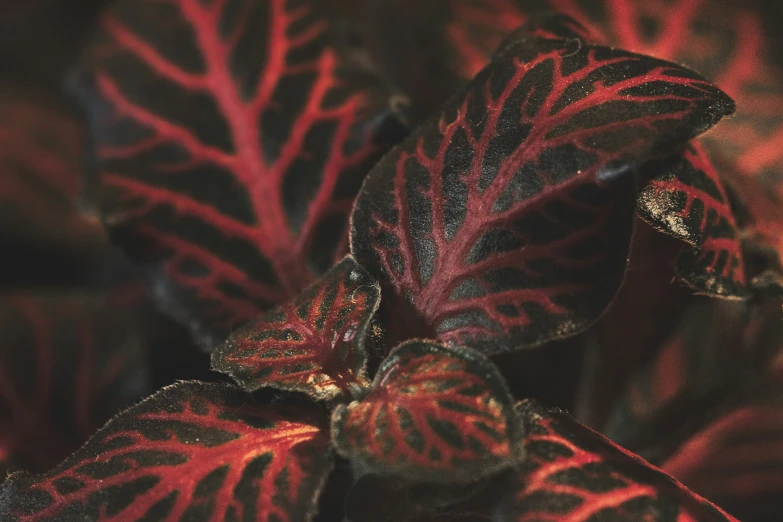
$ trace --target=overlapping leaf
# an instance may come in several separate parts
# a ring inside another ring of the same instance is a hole
[[[776,62],[775,40],[763,20],[768,9],[762,3],[755,12],[752,7],[742,3],[678,0],[432,0],[429,10],[415,11],[403,2],[381,2],[389,8],[383,13],[386,20],[396,13],[416,14],[408,25],[414,29],[400,33],[393,46],[404,50],[408,48],[407,40],[422,40],[424,31],[436,34],[429,39],[435,41],[428,47],[410,45],[419,52],[406,52],[405,69],[391,69],[402,85],[417,75],[419,84],[446,84],[440,91],[442,97],[429,107],[432,112],[449,94],[449,89],[469,80],[488,63],[494,50],[503,38],[517,27],[550,10],[571,16],[597,38],[623,49],[685,64],[710,78],[738,102],[738,114],[705,138],[712,151],[730,159],[745,176],[782,179],[783,167],[783,73],[780,62]]]
[[[756,12],[749,4],[702,2],[689,0],[665,1],[628,0],[563,2],[559,0],[550,0],[551,4],[588,26],[599,27],[611,43],[619,47],[688,65],[711,79],[737,101],[738,113],[704,138],[710,150],[718,157],[726,159],[744,175],[752,178],[783,179],[783,70],[777,59],[775,39],[764,23],[765,9],[761,4]],[[518,2],[523,8],[527,2]]]
[[[741,239],[728,195],[716,170],[700,145],[692,143],[671,166],[655,165],[654,171],[664,170],[662,174],[653,173],[653,178],[642,190],[639,196],[639,212],[642,218],[655,227],[669,233],[690,244],[691,248],[683,252],[677,261],[678,275],[697,289],[717,296],[740,297],[747,293]]]
[[[402,129],[395,113],[397,97],[384,88],[375,76],[342,56],[332,41],[325,3],[313,1],[257,0],[119,0],[106,12],[72,84],[89,113],[105,220],[115,238],[135,260],[152,268],[156,293],[171,312],[205,336],[205,343],[218,342],[231,327],[255,317],[263,309],[297,295],[345,254],[347,216],[365,173]]]
[[[741,175],[734,170],[724,169],[728,176],[728,187],[735,196],[736,211],[741,235],[749,262],[749,278],[752,286],[769,294],[780,296],[783,292],[783,205],[781,201],[783,194],[779,194],[771,181]]]
[[[259,405],[239,390],[226,385],[183,382],[164,389],[114,418],[80,450],[52,471],[40,476],[18,473],[10,477],[0,490],[3,512],[19,521],[78,519],[116,521],[147,520],[239,520],[300,522],[311,518],[319,491],[331,466],[325,420],[318,410],[307,411],[281,406]]]
[[[746,316],[741,304],[707,301],[691,302],[689,308],[683,311],[679,323],[661,344],[648,363],[635,370],[627,379],[627,385],[616,401],[613,413],[604,432],[621,445],[657,462],[660,452],[670,450],[672,444],[677,442],[683,430],[694,429],[693,423],[700,417],[696,412],[708,407],[745,372],[751,371],[753,361],[743,348]]]
[[[307,393],[315,399],[330,399],[342,393],[349,393],[351,387],[367,386],[365,368],[366,356],[364,342],[369,324],[378,305],[380,296],[377,282],[349,256],[333,268],[309,289],[290,302],[268,313],[230,336],[228,340],[212,353],[213,368],[233,376],[245,389],[252,390],[267,386]]]
[[[749,313],[738,313],[736,304],[707,302],[682,319],[684,324],[645,369],[632,377],[629,388],[619,402],[607,432],[617,442],[644,455],[694,491],[714,501],[742,520],[774,520],[781,509],[779,493],[781,487],[780,474],[783,464],[779,434],[781,427],[780,400],[783,395],[780,350],[783,326],[779,301],[760,308],[755,306]]]
[[[479,353],[465,348],[449,348],[424,341],[411,341],[396,348],[381,365],[368,395],[361,400],[337,407],[332,416],[332,438],[338,452],[347,457],[359,468],[406,478],[443,483],[473,481],[513,464],[520,456],[516,441],[520,435],[513,411],[513,402],[502,378],[493,364]]]
[[[549,411],[528,400],[517,407],[527,426],[525,443],[526,458],[516,479],[515,489],[500,506],[497,520],[521,522],[526,521],[578,522],[598,520],[618,520],[660,522],[708,522],[737,520],[704,499],[687,490],[684,486],[662,472],[598,434],[579,424],[564,413]]]
[[[734,110],[731,100],[696,74],[672,64],[618,50],[564,40],[522,37],[508,42],[496,59],[447,105],[440,118],[427,123],[385,157],[371,172],[357,201],[352,218],[352,250],[357,260],[408,304],[423,331],[415,333],[492,352],[530,346],[573,334],[589,326],[604,310],[619,287],[625,267],[635,197],[633,171],[643,163],[669,153]]]
[[[764,389],[763,394],[747,397],[716,415],[660,465],[663,469],[698,493],[714,501],[742,520],[774,520],[780,516],[783,504],[780,493],[783,488],[783,402],[782,379],[778,376],[777,389]]]
[[[13,294],[0,298],[0,474],[10,469],[48,470],[81,445],[89,435],[119,410],[146,392],[147,380],[144,353],[132,321],[115,309],[107,308],[103,300],[81,295],[45,295]]]
[[[425,114],[432,114],[453,89],[471,79],[490,59],[494,48],[516,25],[537,20],[538,16],[551,10],[574,17],[592,35],[591,42],[607,42],[620,48],[684,64],[703,74],[738,101],[738,114],[704,138],[712,158],[724,161],[744,178],[763,180],[769,193],[781,197],[780,181],[783,177],[783,72],[780,61],[775,59],[773,34],[765,30],[764,14],[775,10],[772,4],[760,4],[756,12],[742,3],[669,0],[433,0],[427,12],[419,10],[393,44],[405,54],[405,68],[386,67],[399,83],[437,86],[437,94],[410,88],[413,93],[425,92],[428,96],[413,100]],[[702,278],[704,272],[696,272],[690,278],[700,291],[713,293],[715,280]],[[783,291],[783,278],[766,274],[760,285],[779,294]],[[387,8],[383,18],[413,11],[400,2],[382,2]],[[414,45],[425,38],[432,42],[429,46]],[[783,228],[779,222],[773,224],[779,237]],[[693,267],[700,260],[692,259],[687,262]]]

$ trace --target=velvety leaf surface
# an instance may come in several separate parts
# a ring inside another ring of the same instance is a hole
[[[300,296],[268,313],[230,336],[228,340],[212,353],[213,368],[230,375],[245,389],[252,390],[267,387],[304,392],[316,399],[330,399],[342,393],[350,393],[350,387],[366,386],[365,365],[367,356],[364,345],[368,327],[380,299],[379,287],[376,281],[349,256],[333,268]]]
[[[106,12],[72,83],[89,115],[104,218],[114,237],[135,260],[151,269],[156,293],[171,312],[205,336],[205,344],[220,341],[230,328],[255,317],[260,311],[295,296],[346,254],[346,219],[364,175],[402,130],[395,114],[398,100],[372,74],[344,57],[332,41],[326,6],[323,2],[274,0],[119,0]]]
[[[576,522],[603,520],[618,520],[660,522],[703,522],[736,520],[706,500],[694,494],[670,477],[597,433],[579,424],[566,414],[547,410],[530,401],[525,401],[517,407],[527,426],[525,445],[527,458],[521,465],[514,492],[501,504],[497,521]]]
[[[428,10],[413,11],[403,2],[379,1],[386,9],[373,23],[398,15],[406,17],[408,31],[398,32],[388,54],[406,65],[397,68],[379,52],[382,62],[400,85],[435,86],[436,93],[420,88],[408,88],[409,92],[423,95],[412,99],[420,114],[432,114],[451,93],[474,76],[489,61],[495,47],[516,27],[552,10],[571,16],[599,40],[627,50],[683,64],[703,74],[737,101],[738,113],[703,139],[712,159],[727,163],[743,177],[766,183],[766,190],[780,200],[783,174],[783,74],[774,23],[779,17],[780,9],[775,2],[746,3],[727,0],[704,1],[700,0],[431,0]],[[766,277],[762,283],[777,294],[783,293],[783,278]],[[708,285],[697,290],[712,292],[713,279],[694,282]],[[781,223],[776,223],[776,234],[780,237]],[[417,45],[426,39],[429,45]],[[404,60],[394,54],[402,52]],[[688,262],[692,267],[698,260]]]
[[[522,32],[519,40],[510,39],[491,64],[448,104],[439,118],[425,124],[380,161],[368,177],[353,211],[351,248],[357,260],[394,293],[407,303],[423,329],[411,336],[434,336],[452,344],[463,344],[491,353],[536,345],[579,332],[595,321],[611,300],[620,284],[626,263],[635,195],[633,173],[642,163],[666,155],[734,110],[731,100],[699,76],[676,65],[622,51],[571,40],[525,39]],[[393,330],[411,328],[408,323],[389,327]]]
[[[653,226],[690,244],[692,248],[683,252],[677,262],[679,276],[695,288],[718,296],[739,297],[747,293],[741,242],[736,220],[726,191],[716,169],[701,146],[695,142],[685,150],[682,157],[675,160],[671,166],[655,165],[650,171],[664,169],[664,173],[655,175],[639,194],[639,215]]]
[[[424,341],[411,341],[394,349],[381,365],[369,393],[362,399],[336,408],[332,416],[332,438],[337,451],[359,468],[410,479],[442,483],[472,481],[513,464],[521,456],[515,442],[520,435],[513,409],[513,401],[502,378],[493,364],[478,352],[465,348],[451,348]]]
[[[633,51],[683,63],[705,75],[737,101],[738,113],[704,138],[709,149],[716,157],[729,160],[744,176],[781,180],[783,176],[783,74],[774,38],[775,23],[766,24],[767,8],[761,3],[757,5],[743,2],[707,2],[696,0],[679,0],[675,1],[615,0],[599,2],[551,0],[554,5],[589,26],[600,26],[613,44]]]
[[[489,62],[492,54],[505,36],[532,18],[552,10],[574,18],[593,35],[605,42],[627,50],[687,65],[711,79],[737,101],[739,109],[736,117],[724,123],[706,138],[712,151],[731,160],[747,176],[783,180],[783,73],[776,48],[776,21],[780,11],[775,3],[751,3],[720,0],[431,0],[426,10],[413,10],[410,2],[378,1],[386,9],[373,21],[383,30],[379,21],[407,14],[408,27],[392,40],[394,49],[404,53],[404,68],[390,69],[402,86],[414,81],[441,86],[437,94],[429,94],[426,90],[407,88],[410,93],[427,93],[428,108],[431,115],[460,83],[468,81]],[[427,38],[432,44],[426,47],[407,44]]]
[[[108,307],[105,300],[83,295],[49,294],[13,294],[0,297],[0,475],[11,469],[48,470],[77,448],[99,427],[115,413],[145,393],[148,385],[145,355],[140,340],[128,315],[117,309]]]
[[[278,405],[259,405],[241,391],[228,385],[181,382],[164,389],[114,418],[82,448],[52,471],[39,476],[20,473],[10,476],[0,491],[1,508],[19,521],[46,520],[202,520],[304,521],[311,519],[318,493],[331,466],[325,420],[318,410],[300,410]]]

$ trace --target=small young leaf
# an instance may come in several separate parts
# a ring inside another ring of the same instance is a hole
[[[513,410],[513,401],[502,378],[493,364],[478,352],[464,348],[450,348],[424,341],[411,341],[396,348],[380,366],[369,394],[362,400],[338,406],[332,417],[332,438],[337,451],[354,462],[359,468],[409,479],[445,483],[456,483],[473,481],[513,464],[521,456],[515,442],[520,435]]]
[[[39,476],[22,473],[13,474],[0,488],[0,513],[7,513],[16,521],[81,520],[129,521],[134,520],[250,520],[262,522],[297,522],[311,519],[319,492],[331,467],[325,420],[318,410],[300,410],[278,405],[259,405],[241,391],[228,385],[182,382],[162,390],[114,418],[71,457],[50,472]]]
[[[678,275],[697,291],[723,297],[743,297],[747,292],[741,241],[736,222],[726,190],[715,168],[700,145],[693,143],[661,174],[656,175],[642,190],[639,196],[639,214],[649,224],[690,244],[691,248],[682,253],[677,262]]]
[[[186,0],[118,0],[106,11],[71,84],[86,110],[91,125],[103,216],[114,238],[134,260],[150,268],[156,293],[169,312],[193,328],[209,347],[224,339],[230,329],[256,317],[260,311],[293,298],[346,254],[348,214],[365,175],[385,150],[402,136],[395,95],[371,72],[344,57],[335,44],[328,5],[323,1],[239,0],[229,2]]]
[[[0,300],[0,475],[5,476],[7,470],[24,469],[35,471],[46,471],[74,451],[98,428],[118,411],[144,395],[149,385],[143,345],[135,329],[136,323],[120,310],[108,307],[103,299],[81,294],[19,294],[5,295]]]
[[[214,369],[230,375],[244,388],[250,391],[266,387],[303,392],[318,400],[327,400],[350,390],[351,385],[366,386],[365,367],[366,355],[364,343],[370,321],[378,305],[380,293],[377,282],[349,256],[329,271],[317,282],[294,300],[273,310],[229,337],[227,341],[212,353],[212,362]]]
[[[581,522],[591,520],[670,522],[711,522],[738,521],[706,500],[689,491],[681,484],[599,434],[581,425],[566,414],[547,410],[530,401],[524,401],[516,408],[526,424],[526,459],[521,465],[521,470],[515,478],[514,489],[501,504],[497,520],[505,522]]]
[[[625,267],[632,224],[635,170],[648,161],[669,156],[687,141],[733,111],[733,102],[699,75],[673,64],[619,50],[563,40],[512,38],[470,85],[449,102],[439,118],[424,124],[406,141],[384,157],[371,172],[357,200],[352,219],[351,249],[357,260],[397,296],[425,326],[411,335],[429,335],[451,344],[462,344],[490,353],[529,347],[577,333],[596,321],[620,287]],[[391,330],[406,330],[407,324],[389,326]]]

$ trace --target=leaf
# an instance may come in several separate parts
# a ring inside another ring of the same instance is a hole
[[[783,193],[779,194],[771,182],[763,178],[746,177],[731,169],[724,169],[727,175],[727,186],[734,198],[739,228],[745,249],[751,286],[765,294],[780,297],[783,293],[783,238],[783,207],[781,203]]]
[[[441,483],[458,483],[474,481],[513,464],[520,456],[514,441],[519,437],[518,428],[513,412],[513,401],[502,378],[493,364],[479,353],[465,348],[449,348],[426,341],[410,341],[394,349],[380,366],[372,387],[364,399],[336,407],[332,415],[332,439],[337,451],[359,468],[413,480]]]
[[[412,88],[414,104],[427,106],[429,115],[455,89],[468,81],[489,62],[494,48],[515,27],[524,23],[535,24],[537,17],[551,9],[574,18],[595,37],[587,39],[682,64],[700,72],[737,101],[738,112],[703,138],[703,142],[712,160],[719,163],[721,176],[735,170],[741,178],[762,183],[766,198],[783,199],[783,86],[783,64],[776,52],[776,36],[764,19],[779,17],[772,4],[754,5],[723,3],[717,8],[710,2],[651,0],[602,0],[577,2],[558,0],[433,0],[426,13],[403,7],[401,2],[387,2],[391,7],[374,23],[379,25],[396,11],[406,18],[408,32],[395,31],[394,50],[403,49],[405,66],[402,70],[386,66],[397,83],[441,86],[436,93],[423,98]],[[692,280],[699,279],[704,272],[698,265],[706,260],[689,259],[685,253],[681,272]],[[782,278],[767,274],[754,286],[779,295],[783,292]],[[777,237],[781,235],[781,222],[775,219],[773,226]],[[700,282],[698,290],[714,282],[711,278]],[[425,38],[430,44],[425,48],[415,43]],[[755,206],[753,198],[746,200]]]
[[[581,425],[565,414],[547,410],[528,400],[518,404],[517,411],[525,420],[527,434],[525,439],[526,459],[517,475],[513,492],[501,504],[497,520],[504,521],[570,522],[600,520],[704,522],[736,520],[706,500],[689,491],[681,484],[636,456],[616,445],[601,435]]]
[[[318,411],[292,409],[278,405],[258,405],[238,389],[222,384],[206,384],[193,381],[169,386],[114,418],[82,448],[52,471],[38,476],[22,473],[13,474],[0,489],[1,508],[20,521],[49,520],[207,520],[302,521],[311,519],[318,494],[331,466],[324,420]]]
[[[351,247],[356,259],[390,290],[384,295],[396,294],[424,327],[409,336],[433,336],[452,344],[463,344],[490,354],[535,345],[583,331],[598,318],[614,296],[623,277],[631,231],[635,169],[650,160],[666,156],[734,110],[731,100],[696,74],[672,64],[618,50],[583,43],[577,50],[568,40],[526,39],[509,41],[494,61],[446,106],[439,119],[428,121],[374,167],[360,193],[353,213]],[[391,331],[411,328],[408,324],[389,326]]]
[[[741,241],[727,192],[715,168],[700,145],[693,143],[668,167],[657,165],[650,171],[664,170],[662,174],[657,174],[641,191],[639,198],[639,213],[642,218],[656,228],[690,244],[692,248],[684,250],[677,262],[678,275],[697,291],[723,297],[743,297],[747,292]]]
[[[660,452],[671,451],[666,446],[681,439],[683,430],[692,429],[699,412],[711,406],[749,365],[750,359],[743,349],[743,336],[747,319],[746,313],[739,304],[709,301],[693,302],[681,312],[679,323],[649,356],[645,364],[631,370],[624,389],[615,402],[611,417],[602,431],[614,441],[654,462],[659,462]]]
[[[18,289],[35,285],[78,284],[90,279],[98,269],[97,262],[105,243],[101,227],[79,211],[78,206],[82,185],[82,132],[75,117],[60,103],[32,90],[23,91],[21,87],[2,85],[0,89],[0,248],[4,253],[0,262],[0,286]]]
[[[80,294],[43,294],[39,292],[5,295],[0,298],[0,452],[0,473],[4,477],[7,470],[21,468],[37,471],[48,470],[81,445],[90,435],[116,412],[144,394],[149,386],[144,349],[133,322],[120,308],[108,307],[105,299]]]
[[[779,389],[770,396],[748,399],[716,415],[695,434],[682,444],[677,451],[661,464],[662,468],[700,494],[712,499],[743,520],[775,520],[783,508],[780,493],[783,489],[783,444],[780,437],[783,432],[783,394]]]
[[[600,27],[613,45],[686,65],[715,80],[715,84],[737,101],[738,113],[704,138],[708,151],[718,158],[726,160],[743,175],[751,178],[783,179],[783,84],[780,80],[783,70],[777,51],[777,36],[764,19],[779,17],[773,8],[759,5],[758,10],[746,3],[716,5],[711,2],[623,0],[605,0],[601,2],[570,2],[564,11],[588,27]],[[553,8],[562,2],[551,0]]]
[[[780,304],[772,300],[763,306],[711,300],[690,302],[682,314],[679,325],[661,342],[658,350],[628,377],[625,388],[616,401],[609,421],[602,431],[616,442],[657,464],[667,457],[684,441],[700,429],[705,417],[729,395],[760,379],[783,338]]]
[[[304,293],[288,303],[268,313],[229,337],[227,341],[212,353],[213,368],[230,375],[244,388],[251,391],[266,387],[303,392],[318,400],[330,400],[342,393],[349,394],[351,387],[366,386],[365,366],[367,357],[364,342],[370,322],[380,300],[380,294],[377,282],[349,256],[332,269]]]
[[[384,87],[375,75],[348,60],[333,43],[327,9],[323,2],[154,0],[119,0],[103,15],[100,28],[74,76],[73,89],[88,112],[104,218],[114,238],[133,259],[151,269],[155,291],[170,312],[194,328],[207,346],[222,340],[231,328],[254,318],[260,311],[297,295],[345,254],[347,216],[366,172],[403,131],[397,113],[401,99]]]

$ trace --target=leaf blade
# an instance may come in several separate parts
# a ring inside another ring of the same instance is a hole
[[[647,161],[667,156],[686,140],[703,131],[734,110],[731,100],[696,74],[668,63],[614,49],[583,44],[575,53],[568,41],[525,37],[524,31],[508,41],[492,63],[446,106],[439,119],[428,122],[386,156],[371,172],[358,198],[352,218],[351,252],[390,292],[401,298],[429,329],[412,335],[434,336],[449,343],[463,344],[491,353],[532,346],[577,333],[594,322],[610,302],[622,280],[630,238],[634,193],[633,171]]]
[[[580,425],[564,413],[551,412],[529,401],[524,401],[517,406],[528,427],[526,445],[528,457],[517,477],[516,491],[505,499],[500,509],[501,519],[520,522],[538,520],[575,522],[595,518],[640,520],[731,521],[735,519],[704,499],[687,490],[684,486],[599,434]]]
[[[329,400],[343,393],[349,393],[351,386],[366,387],[365,365],[367,356],[364,343],[373,315],[380,303],[380,292],[377,282],[350,257],[334,267],[300,296],[231,335],[227,341],[212,353],[212,364],[214,369],[230,375],[244,388],[251,391],[264,387],[269,387],[306,393],[317,400]]]
[[[227,385],[183,382],[166,388],[113,419],[80,450],[52,471],[38,477],[22,473],[16,474],[6,481],[0,494],[5,508],[21,520],[49,520],[54,518],[85,517],[90,519],[121,520],[138,519],[146,516],[175,519],[186,516],[229,518],[246,517],[256,520],[307,520],[312,516],[317,495],[331,466],[326,438],[321,431],[318,412],[259,406],[250,402],[246,395]]]
[[[298,294],[344,255],[347,215],[364,174],[400,132],[395,95],[374,75],[347,58],[332,37],[327,7],[315,1],[292,5],[280,0],[199,3],[190,0],[115,2],[103,17],[99,30],[74,76],[73,89],[87,110],[92,130],[103,216],[114,238],[135,261],[150,268],[157,295],[171,314],[191,327],[210,345],[222,339],[233,327],[255,317],[261,311]]]
[[[337,451],[352,460],[359,469],[371,469],[383,474],[397,475],[405,478],[443,483],[473,481],[512,465],[521,456],[516,445],[518,424],[514,416],[511,397],[495,366],[478,353],[464,348],[449,348],[425,341],[410,341],[396,348],[382,364],[367,395],[361,400],[337,407],[332,414],[332,438]]]

